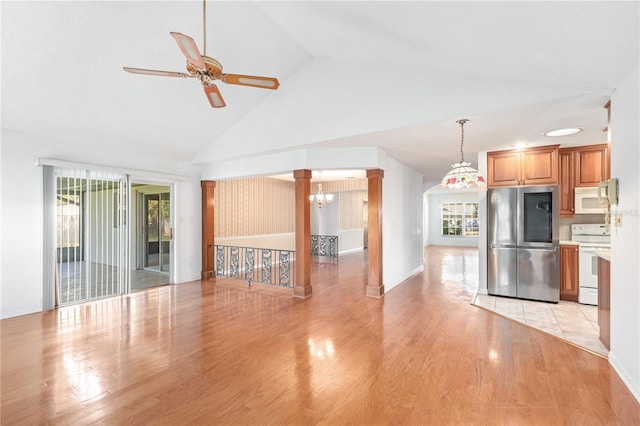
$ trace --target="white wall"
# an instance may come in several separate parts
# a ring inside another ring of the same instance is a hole
[[[430,220],[429,219],[430,199],[429,194],[425,191],[423,194],[423,245],[426,247],[429,243],[429,224]]]
[[[0,281],[0,317],[3,318],[40,311],[42,307],[43,287],[43,257],[42,253],[43,239],[43,203],[42,198],[43,178],[42,169],[34,166],[35,160],[30,146],[22,140],[11,141],[2,129],[1,159],[2,163],[1,175],[2,197],[1,201],[2,219],[1,241],[2,265]]]
[[[339,222],[340,200],[340,193],[325,193],[333,195],[333,200],[331,204],[327,204],[320,208],[314,204],[311,205],[310,214],[310,222],[311,235],[326,235],[339,236]],[[314,194],[317,192],[317,186],[312,184],[311,193]]]
[[[611,346],[609,361],[636,397],[640,402],[640,225],[640,176],[638,164],[640,164],[640,123],[639,92],[640,71],[637,65],[634,70],[615,91],[611,99],[611,176],[619,179],[619,204],[612,209],[612,216],[621,218],[621,227],[612,228],[611,255]]]
[[[295,251],[295,233],[284,233],[280,234],[258,235],[229,237],[219,237],[215,239],[216,245],[228,245],[242,247],[263,248],[267,248],[279,250],[288,250]]]
[[[264,176],[270,176],[287,173],[299,169],[319,170],[338,169],[357,169],[384,168],[387,156],[386,152],[374,146],[359,147],[332,148],[320,149],[303,149],[264,155],[257,155],[230,160],[206,163],[201,166],[203,180],[230,180],[249,177]],[[195,162],[201,159],[197,156]]]
[[[0,317],[4,318],[41,311],[43,294],[43,179],[42,168],[35,166],[37,158],[52,158],[65,161],[105,166],[138,169],[142,163],[148,172],[140,172],[141,175],[158,173],[177,174],[191,176],[193,180],[176,183],[177,200],[176,205],[176,217],[180,218],[175,228],[176,248],[182,253],[176,263],[178,270],[177,280],[181,282],[200,279],[201,259],[199,254],[201,233],[199,172],[191,166],[184,164],[176,164],[168,159],[153,158],[144,153],[126,152],[117,152],[107,147],[69,142],[2,129],[1,162],[1,238]]]
[[[423,204],[422,175],[417,171],[388,156],[384,171],[383,186],[383,281],[385,293],[413,274],[422,270],[423,266],[423,239],[422,235],[423,219]]]
[[[269,248],[283,250],[290,250],[295,251],[295,233],[287,233],[283,234],[258,235],[234,237],[220,237],[216,238],[216,244],[221,245],[231,245],[247,247]],[[335,234],[321,234],[324,235],[338,235],[338,244],[339,254],[344,254],[363,249],[363,228],[358,229],[342,230]]]
[[[339,231],[339,239],[338,244],[339,250],[339,254],[345,254],[351,252],[357,251],[363,249],[364,237],[364,232],[363,228],[353,229],[343,230]]]
[[[442,236],[441,231],[442,222],[441,215],[441,204],[447,202],[479,202],[479,194],[477,191],[473,192],[462,192],[454,190],[450,190],[443,193],[428,194],[428,201],[427,220],[428,224],[427,233],[427,244],[432,245],[469,246],[474,247],[478,247],[478,237],[446,236]]]

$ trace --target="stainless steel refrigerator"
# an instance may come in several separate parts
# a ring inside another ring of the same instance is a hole
[[[557,186],[534,186],[532,187],[514,187],[489,189],[487,197],[488,261],[487,273],[489,294],[503,296],[552,302],[558,302],[559,298],[559,198]]]

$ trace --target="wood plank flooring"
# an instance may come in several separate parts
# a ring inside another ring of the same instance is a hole
[[[353,424],[364,425],[391,424],[531,424],[640,424],[640,407],[604,359],[528,327],[470,305],[469,289],[477,277],[477,250],[430,247],[425,250],[425,270],[388,292],[382,299],[364,298],[367,272],[363,253],[341,256],[339,262],[314,263],[312,270],[313,297],[305,300],[290,297],[291,290],[271,289],[225,280],[187,283],[151,289],[126,296],[1,321],[1,424],[167,424]]]

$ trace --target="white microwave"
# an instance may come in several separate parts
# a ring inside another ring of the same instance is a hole
[[[607,210],[605,206],[602,205],[598,195],[598,187],[577,187],[574,191],[575,197],[574,208],[576,214],[605,214]]]

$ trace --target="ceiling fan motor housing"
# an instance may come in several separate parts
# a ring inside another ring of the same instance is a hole
[[[218,61],[213,58],[206,56],[202,56],[202,58],[206,68],[205,70],[201,70],[197,68],[187,61],[187,69],[190,74],[195,75],[201,74],[203,73],[208,75],[212,79],[220,79],[222,72],[222,65]]]

